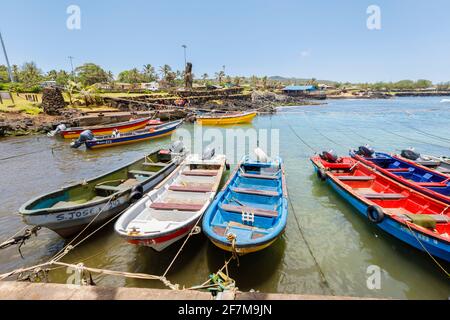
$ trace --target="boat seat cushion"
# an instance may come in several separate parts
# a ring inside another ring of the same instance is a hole
[[[342,181],[370,181],[375,179],[374,177],[370,176],[338,176],[338,179]]]
[[[226,211],[238,213],[242,213],[244,211],[253,213],[254,215],[268,217],[277,217],[278,215],[278,211],[274,210],[270,210],[251,207],[247,206],[243,206],[226,204],[221,204],[221,208]]]
[[[411,221],[413,223],[422,227],[427,228],[435,229],[436,225],[436,221],[432,216],[423,214],[406,214],[406,215]]]
[[[189,211],[196,211],[200,210],[203,206],[202,204],[197,204],[177,203],[153,202],[150,206],[150,208],[158,210],[168,210]]]
[[[255,195],[269,196],[274,197],[279,196],[279,193],[275,191],[262,190],[247,188],[231,188],[232,191],[237,193],[241,193]]]
[[[391,200],[397,200],[405,198],[406,196],[402,194],[396,193],[367,193],[362,195],[368,199],[372,199]]]

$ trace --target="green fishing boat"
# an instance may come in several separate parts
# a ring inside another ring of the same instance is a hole
[[[187,152],[180,141],[166,150],[157,150],[129,164],[100,176],[86,181],[68,186],[33,199],[25,203],[19,210],[25,223],[29,225],[45,227],[57,233],[62,237],[68,238],[82,231],[88,224],[97,225],[117,215],[135,201],[151,190],[173,171],[186,157]]]

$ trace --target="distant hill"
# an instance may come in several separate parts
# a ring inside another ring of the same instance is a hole
[[[293,77],[289,78],[280,76],[272,76],[268,77],[269,80],[278,81],[285,83],[305,83],[311,80],[310,78],[306,79],[307,78],[297,78]],[[320,80],[318,79],[316,80],[318,83],[331,85],[336,83],[335,81],[325,80]]]

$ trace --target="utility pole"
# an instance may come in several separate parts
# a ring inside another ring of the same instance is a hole
[[[0,41],[2,45],[3,50],[6,62],[8,70],[8,72],[10,79],[11,82],[14,82],[13,74],[12,73],[11,68],[7,54],[7,53],[4,42],[2,37],[1,30],[0,32]]]
[[[184,49],[184,59],[185,69],[187,64],[186,55],[186,49],[187,47],[184,43],[182,46]]]
[[[68,56],[68,57],[70,61],[71,67],[71,72],[73,78],[74,76],[74,72],[73,61],[74,57],[72,56]]]

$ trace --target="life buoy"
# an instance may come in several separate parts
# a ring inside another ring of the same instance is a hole
[[[133,202],[142,198],[144,190],[143,189],[142,185],[135,185],[131,190],[128,200],[129,202]]]
[[[367,209],[367,216],[369,220],[370,221],[377,224],[383,221],[384,219],[384,213],[382,209],[378,206],[374,205],[373,206],[369,206]]]
[[[318,168],[317,173],[318,178],[322,181],[325,181],[327,177],[326,173],[322,168]]]

